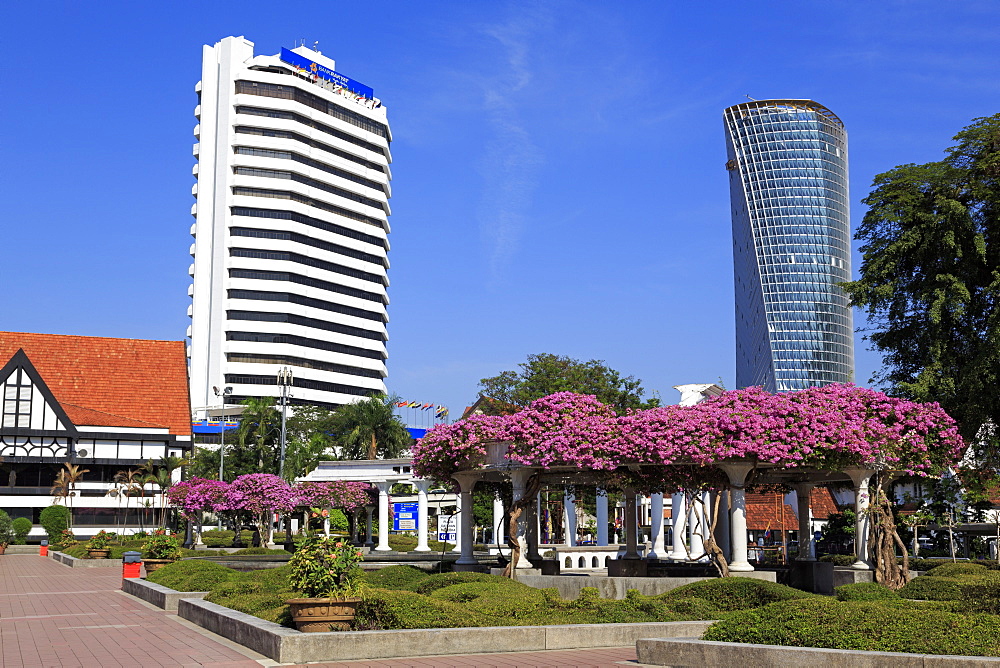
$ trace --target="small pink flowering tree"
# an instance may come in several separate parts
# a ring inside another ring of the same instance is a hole
[[[203,513],[209,511],[216,511],[221,507],[225,507],[224,498],[230,486],[227,482],[196,477],[176,483],[169,488],[166,493],[168,501],[173,507],[177,508],[182,517],[194,525],[196,533],[196,542],[201,543],[201,534]]]
[[[287,514],[297,505],[298,495],[288,483],[277,475],[262,474],[248,474],[237,477],[229,486],[218,509],[223,509],[246,513],[257,528],[261,537],[262,543],[272,544],[272,520],[274,514]]]
[[[340,509],[349,514],[371,503],[373,486],[369,483],[357,481],[322,481],[318,482],[304,482],[294,486],[297,494],[297,506],[307,508],[315,515],[323,516],[324,536],[330,536],[330,511],[334,509]]]

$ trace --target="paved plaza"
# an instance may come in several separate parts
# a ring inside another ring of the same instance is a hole
[[[121,592],[121,570],[116,568],[70,568],[38,555],[5,555],[0,558],[0,666],[7,668],[181,667],[246,668],[283,665]],[[634,647],[619,648],[470,655],[307,664],[315,668],[326,666],[359,668],[450,667],[602,668],[625,665],[637,666]]]

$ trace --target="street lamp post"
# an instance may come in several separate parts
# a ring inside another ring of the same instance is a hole
[[[219,482],[223,481],[224,465],[225,429],[226,425],[225,418],[226,397],[232,394],[233,388],[230,386],[225,386],[221,391],[218,386],[214,386],[213,390],[216,396],[220,398],[221,402],[220,427],[220,449]],[[222,526],[221,517],[218,517],[218,527],[221,531]]]
[[[279,477],[283,477],[283,471],[286,454],[286,418],[288,398],[288,388],[293,384],[293,377],[292,370],[287,367],[283,367],[277,374],[277,383],[281,388],[281,421],[280,444]]]

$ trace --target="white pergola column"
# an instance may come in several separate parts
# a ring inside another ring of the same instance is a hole
[[[375,548],[376,551],[391,551],[388,541],[389,533],[389,491],[392,485],[390,481],[374,483],[378,489],[378,510],[379,524],[378,531],[379,537],[378,544]]]
[[[596,505],[596,513],[597,529],[596,544],[599,546],[606,546],[609,544],[608,537],[608,498],[605,491],[601,488],[597,488]]]
[[[660,559],[666,557],[666,551],[664,537],[664,533],[663,510],[664,506],[662,493],[655,493],[650,496],[651,536],[652,547],[647,557],[649,559]]]
[[[721,490],[719,497],[719,504],[716,529],[716,541],[719,547],[727,561],[731,559],[731,540],[730,523],[729,490]]]
[[[747,549],[748,535],[746,517],[746,504],[744,486],[747,474],[754,468],[752,464],[743,462],[719,463],[720,468],[728,475],[731,486],[731,510],[730,514],[732,559],[729,565],[729,570],[735,572],[754,572],[753,566],[749,563]]]
[[[624,529],[626,540],[626,550],[623,559],[641,559],[638,553],[637,536],[638,525],[637,518],[637,513],[636,492],[632,489],[624,489],[625,503],[625,508]]]
[[[528,522],[530,515],[526,507],[517,519],[517,531],[514,537],[519,546],[519,558],[513,568],[531,568],[531,563],[527,560],[528,544]],[[513,501],[516,502],[524,498],[526,490],[526,482],[533,472],[529,469],[516,469],[511,474],[513,493]]]
[[[797,497],[798,531],[798,546],[799,554],[795,561],[816,561],[814,540],[813,542],[810,501],[811,493],[814,487],[814,483],[799,483],[793,486]]]
[[[461,555],[455,563],[459,565],[473,565],[478,564],[473,554],[474,543],[473,490],[480,477],[479,473],[459,473],[452,477],[459,482],[460,490],[461,510],[459,514],[459,543]]]
[[[418,507],[417,535],[418,543],[414,550],[415,552],[427,552],[431,551],[428,544],[428,533],[429,529],[428,516],[428,491],[431,484],[429,480],[412,480],[417,491]]]
[[[495,497],[493,501],[493,520],[494,542],[498,548],[505,544],[506,528],[505,526],[506,522],[503,501],[500,497]]]
[[[374,544],[373,527],[373,517],[375,510],[375,506],[365,506],[366,516],[366,532],[365,536],[366,540],[365,544],[370,546]]]
[[[540,540],[541,533],[540,528],[541,514],[539,510],[541,503],[541,494],[538,492],[530,505],[526,510],[529,514],[527,540],[528,538],[528,559],[537,562],[541,557],[538,549]]]
[[[705,530],[703,506],[698,503],[698,497],[694,497],[691,506],[688,511],[689,542],[691,557],[696,559],[700,559],[704,553],[704,542],[703,538]]]
[[[461,553],[462,549],[462,532],[461,528],[462,512],[464,507],[461,493],[456,495],[455,510],[456,522],[455,545],[451,552]]]
[[[870,519],[868,513],[868,509],[870,501],[869,482],[874,470],[859,468],[851,468],[844,471],[851,477],[854,484],[856,523],[855,546],[856,560],[850,567],[857,570],[872,570],[871,560],[868,547]]]
[[[565,545],[568,547],[574,547],[576,543],[577,517],[576,518],[575,496],[568,491],[564,491],[563,501]]]
[[[674,493],[671,498],[672,530],[672,550],[669,556],[670,559],[676,561],[687,561],[687,553],[685,547],[685,532],[687,514],[686,507],[686,499],[684,493]]]

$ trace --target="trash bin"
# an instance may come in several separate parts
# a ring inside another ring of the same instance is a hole
[[[41,543],[39,555],[44,557],[48,556],[48,540],[42,540]]]
[[[123,553],[123,573],[122,575],[123,579],[140,577],[141,561],[141,553],[137,551],[127,551]]]

